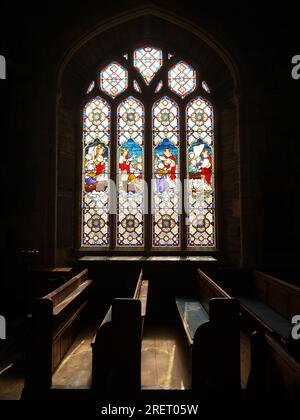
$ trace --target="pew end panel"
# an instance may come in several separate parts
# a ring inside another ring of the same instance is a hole
[[[240,349],[239,305],[235,299],[217,297],[219,298],[212,298],[209,303],[209,320],[198,327],[194,337],[192,349],[193,370],[192,387],[199,395],[199,397],[206,399],[241,399]]]
[[[263,332],[254,332],[251,337],[251,367],[244,398],[247,400],[300,400],[300,365],[298,361],[292,357],[284,347],[268,334]]]
[[[140,389],[141,330],[142,332],[141,313],[141,302],[137,299],[116,298],[113,302],[92,343],[93,360],[92,371],[92,388],[97,391],[100,391],[106,394],[110,394],[116,391],[132,390],[136,390]]]
[[[26,361],[27,369],[25,375],[25,390],[24,395],[27,396],[49,392],[52,386],[52,376],[56,369],[60,364],[78,334],[85,309],[88,303],[88,294],[92,284],[92,280],[87,279],[88,270],[84,270],[47,295],[41,298],[37,298],[34,302],[30,333],[26,347]]]
[[[106,316],[100,326],[92,343],[92,388],[96,393],[100,392],[105,395],[113,395],[115,392],[120,393],[135,393],[140,391],[141,387],[141,348],[143,327],[147,309],[147,304],[148,288],[149,284],[148,280],[143,280],[143,271],[141,269],[132,298],[115,298]]]

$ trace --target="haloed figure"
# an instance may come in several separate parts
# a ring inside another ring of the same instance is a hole
[[[97,182],[96,187],[96,191],[100,192],[105,190],[107,187],[107,180],[105,180],[106,165],[105,152],[105,147],[101,144],[99,144],[96,148],[94,156],[94,161],[96,176],[96,180]]]
[[[201,178],[203,179],[204,185],[204,191],[208,191],[206,192],[212,191],[211,183],[212,167],[212,160],[210,154],[208,150],[204,150],[201,155],[202,159],[201,164]]]
[[[176,184],[176,160],[172,153],[171,149],[165,149],[162,156],[158,155],[157,156],[158,161],[157,164],[158,171],[157,174],[158,179],[157,183],[159,192],[163,192],[170,188],[174,188]]]
[[[124,190],[125,191],[129,190],[128,189],[128,179],[131,172],[131,164],[133,157],[129,156],[129,147],[125,147],[121,150],[121,154],[119,160],[119,168],[121,176],[121,183]]]

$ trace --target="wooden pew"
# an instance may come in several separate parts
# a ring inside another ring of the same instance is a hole
[[[84,309],[88,302],[88,291],[93,281],[88,279],[87,280],[88,270],[84,270],[50,293],[43,297],[35,300],[34,304],[31,329],[26,355],[26,368],[25,385],[23,397],[32,395],[35,396],[51,389],[52,383],[52,375],[63,359],[66,353],[72,344],[79,331]]]
[[[245,393],[245,400],[300,400],[300,365],[279,342],[266,333],[256,332],[251,335],[251,365],[249,377]]]
[[[134,293],[132,298],[115,298],[97,332],[92,343],[92,389],[97,393],[115,395],[114,392],[122,393],[122,395],[139,391],[141,387],[141,345],[143,326],[146,313],[148,286],[148,281],[143,279],[143,270],[141,270]]]
[[[232,298],[214,282],[200,270],[197,270],[196,289],[197,298],[176,298],[176,303],[192,353],[192,388],[202,399],[239,399],[241,395],[240,362],[240,342],[238,303]]]
[[[254,329],[260,329],[271,334],[287,346],[290,350],[299,354],[299,343],[291,338],[291,332],[292,326],[291,321],[293,316],[300,314],[300,288],[285,282],[275,277],[261,271],[255,270],[251,271],[239,270],[226,270],[217,272],[217,282],[232,296],[236,297],[240,303],[241,309],[247,319],[254,321]]]

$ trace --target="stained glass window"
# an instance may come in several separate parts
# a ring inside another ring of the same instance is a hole
[[[113,61],[105,67],[98,69],[86,92],[87,97],[83,111],[81,229],[81,247],[119,249],[152,249],[156,251],[171,248],[175,250],[215,249],[216,242],[214,127],[214,109],[208,99],[211,93],[208,84],[202,79],[198,85],[198,71],[187,62],[177,58],[173,66],[174,55],[166,51],[164,63],[162,49],[146,46],[135,50],[121,53],[120,63]],[[192,100],[187,96],[194,92]]]
[[[118,133],[118,171],[117,182],[118,192],[117,229],[117,246],[131,246],[138,247],[143,246],[144,242],[143,221],[144,183],[144,153],[143,149],[144,141],[144,108],[141,102],[131,96],[120,104],[117,111]]]
[[[179,112],[178,105],[168,97],[164,97],[154,104],[152,112],[153,160],[153,173],[154,185],[152,186],[153,226],[153,246],[158,247],[178,247],[180,244],[180,228],[179,224],[180,220],[179,212],[180,200],[180,189],[178,184],[178,180],[180,176],[179,163]]]
[[[214,166],[213,118],[213,109],[210,103],[201,97],[197,97],[188,104],[186,112],[187,135],[188,171],[188,218],[189,222],[188,227],[188,246],[193,247],[211,247],[215,246],[215,209]]]
[[[83,162],[82,181],[82,246],[109,246],[109,186],[110,168],[109,161],[110,139],[110,106],[105,100],[98,96],[86,104],[83,111],[83,126],[82,157]]]
[[[162,50],[157,48],[149,47],[144,47],[134,51],[134,65],[142,75],[147,85],[149,85],[152,80],[157,72],[162,66]]]
[[[133,82],[134,89],[139,93],[141,93],[141,90],[139,85],[135,79]]]
[[[106,93],[113,98],[114,98],[127,89],[128,85],[128,71],[117,62],[113,62],[101,71],[100,76],[100,87],[102,91]]]
[[[169,88],[178,95],[183,98],[195,90],[196,86],[196,73],[194,69],[188,64],[183,61],[180,61],[169,70],[168,78]]]
[[[162,80],[160,80],[155,90],[155,93],[157,93],[162,89],[163,85],[163,84]]]

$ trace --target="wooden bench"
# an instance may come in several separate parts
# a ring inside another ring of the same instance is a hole
[[[196,290],[197,298],[176,298],[176,303],[192,353],[192,389],[198,393],[202,399],[212,398],[233,399],[240,398],[241,392],[240,367],[240,344],[239,323],[238,302],[232,298],[204,273],[198,269],[196,281]]]
[[[245,393],[245,400],[300,400],[300,365],[279,342],[266,333],[256,332],[251,335],[251,365],[249,377]]]
[[[31,330],[26,355],[26,369],[24,395],[38,395],[52,388],[52,375],[63,359],[78,333],[80,328],[84,310],[88,302],[88,290],[92,284],[92,280],[87,279],[88,270],[84,270],[50,293],[43,297],[35,299],[33,310]]]
[[[117,391],[124,393],[130,393],[139,391],[141,387],[141,345],[143,326],[146,313],[148,288],[148,281],[143,279],[143,270],[141,270],[134,293],[132,298],[115,298],[96,334],[92,343],[92,389],[99,393],[112,394]]]
[[[290,338],[292,326],[291,321],[293,316],[300,314],[300,288],[285,282],[264,272],[256,270],[251,271],[247,270],[220,270],[217,274],[217,282],[232,296],[236,297],[240,303],[241,309],[247,318],[255,322],[254,330],[258,328],[273,335],[292,350],[298,352],[299,344]]]

